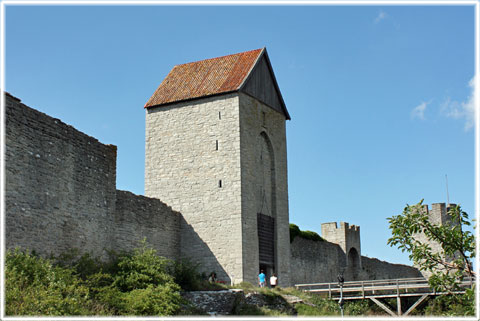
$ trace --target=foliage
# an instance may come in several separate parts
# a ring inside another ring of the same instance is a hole
[[[344,310],[344,314],[350,316],[358,316],[367,315],[378,314],[379,312],[377,307],[372,301],[367,299],[368,300],[348,301],[345,304]]]
[[[475,291],[472,289],[467,289],[465,294],[455,296],[451,295],[447,296],[448,295],[439,296],[429,302],[429,303],[425,308],[424,314],[429,315],[456,316],[474,316],[476,311],[475,310]]]
[[[58,266],[54,266],[50,260],[39,258],[28,252],[23,252],[18,249],[14,251],[8,251],[6,254],[5,277],[6,301],[6,315],[89,315],[89,290],[75,274],[73,270]]]
[[[19,250],[7,251],[6,262],[6,315],[171,315],[178,314],[183,301],[180,295],[180,286],[174,282],[174,276],[169,274],[168,267],[173,265],[172,261],[157,256],[155,250],[147,247],[145,240],[140,247],[131,254],[125,253],[119,254],[113,262],[106,264],[92,258],[88,255],[84,255],[75,260],[76,255],[75,251],[61,255],[55,263],[53,259],[44,259]]]
[[[187,259],[180,259],[171,263],[168,269],[170,275],[174,276],[174,281],[184,290],[189,291],[198,290],[206,286],[202,283],[206,283],[208,282],[203,282],[205,278],[198,272],[198,264],[194,264],[194,263]]]
[[[113,283],[114,286],[119,288],[123,292],[139,289],[145,289],[150,285],[169,285],[170,283],[174,283],[174,279],[167,271],[168,266],[172,262],[157,255],[155,250],[148,247],[145,241],[142,242],[142,247],[135,249],[133,254],[124,254],[119,257],[116,265],[117,271]]]
[[[396,246],[404,252],[409,252],[409,257],[420,270],[432,272],[429,283],[432,288],[438,292],[452,292],[459,289],[459,282],[463,280],[466,275],[473,277],[474,273],[472,270],[471,261],[475,256],[475,241],[473,233],[462,229],[471,225],[467,214],[458,205],[450,208],[447,214],[447,219],[452,224],[435,224],[429,220],[428,214],[424,208],[422,199],[418,204],[405,207],[402,214],[388,218],[393,236],[387,241],[390,246]],[[440,251],[433,250],[431,244],[440,244]],[[428,242],[422,241],[419,237],[422,232]]]
[[[297,225],[290,223],[290,244],[294,239],[297,235],[298,236],[305,239],[315,241],[324,241],[324,239],[319,235],[315,232],[311,231],[302,231]]]

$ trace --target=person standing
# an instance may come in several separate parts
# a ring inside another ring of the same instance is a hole
[[[278,279],[275,273],[270,277],[270,284],[272,288],[275,288],[277,285]]]
[[[266,277],[263,270],[262,269],[259,275],[258,274],[259,285],[261,288],[265,287],[266,283]]]

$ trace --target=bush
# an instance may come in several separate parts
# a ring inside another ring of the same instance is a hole
[[[172,261],[159,257],[154,249],[148,247],[144,239],[140,248],[136,249],[133,254],[124,253],[119,255],[115,262],[110,266],[110,270],[113,271],[113,275],[102,273],[98,273],[91,275],[89,279],[90,285],[96,292],[95,298],[115,311],[115,314],[122,315],[172,315],[178,313],[182,299],[180,295],[180,286],[175,283],[173,276],[168,273],[168,268],[172,263]]]
[[[167,273],[167,268],[171,261],[161,257],[157,256],[155,250],[147,247],[146,243],[143,243],[142,247],[134,251],[133,255],[129,254],[124,254],[119,257],[115,265],[116,273],[112,284],[123,292],[146,288],[150,285],[166,285],[175,281],[172,276]]]
[[[116,256],[115,260],[107,264],[103,263],[86,255],[78,257],[74,251],[60,256],[56,259],[44,259],[19,250],[8,251],[6,257],[6,315],[145,315],[160,316],[173,315],[179,313],[182,302],[179,285],[175,283],[174,277],[168,273],[168,267],[173,265],[172,261],[157,256],[155,250],[148,248],[144,240],[141,247],[132,254],[123,253]]]
[[[202,276],[198,271],[198,264],[193,264],[190,260],[186,259],[180,259],[180,260],[172,262],[168,269],[169,274],[173,276],[174,280],[183,290],[188,291],[199,290],[201,287],[204,280]]]
[[[161,315],[166,316],[176,314],[179,310],[182,299],[178,291],[179,289],[178,285],[172,283],[161,286],[148,285],[145,289],[135,289],[125,294],[125,308],[122,315]]]
[[[293,242],[294,238],[297,236],[299,236],[301,232],[298,226],[294,224],[290,223],[289,228],[290,226],[290,243]]]
[[[297,235],[298,236],[305,239],[315,241],[324,241],[324,239],[319,235],[315,232],[311,231],[301,231],[297,225],[290,223],[290,244],[294,239]]]
[[[14,251],[7,251],[6,256],[5,273],[6,315],[89,315],[89,288],[82,284],[82,280],[76,275],[74,270],[58,266],[54,266],[50,260],[40,258],[35,256],[28,252],[23,252],[18,249]]]
[[[459,295],[445,295],[439,296],[429,302],[425,309],[424,315],[432,315],[455,316],[474,316],[476,312],[475,309],[475,291],[472,289],[467,289],[465,294]]]

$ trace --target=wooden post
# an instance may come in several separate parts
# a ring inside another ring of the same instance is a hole
[[[362,289],[363,300],[364,299],[365,299],[364,282],[365,281],[361,281]]]
[[[332,298],[331,287],[331,283],[328,284],[329,292],[329,298],[331,299]]]
[[[402,314],[401,297],[400,296],[397,296],[397,312],[398,316],[401,316]]]

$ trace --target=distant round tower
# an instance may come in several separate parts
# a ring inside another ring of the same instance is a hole
[[[173,68],[146,104],[145,196],[158,198],[183,215],[180,239],[181,255],[199,263],[202,271],[208,273],[215,272],[220,280],[237,283],[244,281],[256,283],[259,270],[263,269],[268,274],[275,272],[279,277],[280,285],[289,285],[289,262],[290,254],[285,121],[290,118],[279,89],[265,48],[232,55],[179,65]]]

